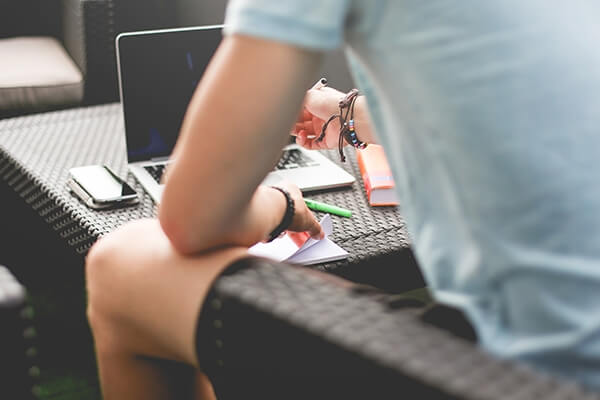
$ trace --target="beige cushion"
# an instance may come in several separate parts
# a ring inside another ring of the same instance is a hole
[[[0,110],[40,110],[78,104],[83,100],[83,77],[80,71],[59,42],[55,38],[47,37],[17,37],[0,39]]]

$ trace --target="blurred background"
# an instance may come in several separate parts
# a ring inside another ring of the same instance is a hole
[[[227,0],[202,1],[196,0],[0,0],[0,105],[0,118],[59,109],[82,105],[92,105],[118,101],[117,79],[114,40],[119,33],[138,30],[219,24],[223,23]],[[331,85],[345,92],[353,86],[343,53],[340,49],[327,55],[323,67],[322,75],[327,77]]]

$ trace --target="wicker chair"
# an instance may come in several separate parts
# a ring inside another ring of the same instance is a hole
[[[0,355],[0,370],[2,374],[0,378],[0,397],[28,400],[37,398],[37,393],[39,392],[38,381],[40,371],[37,365],[36,333],[33,323],[33,311],[27,300],[25,289],[15,278],[6,267],[0,266],[0,327]]]
[[[23,0],[18,3],[0,0],[0,56],[4,61],[0,68],[0,117],[6,117],[71,107],[112,102],[118,100],[117,73],[114,44],[117,34],[126,31],[167,27],[176,25],[174,6],[165,0]]]

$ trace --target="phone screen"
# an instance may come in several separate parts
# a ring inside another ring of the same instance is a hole
[[[130,186],[115,175],[106,167],[97,165],[80,167],[69,170],[73,178],[96,202],[104,202],[116,200],[121,200],[136,197],[136,192]]]

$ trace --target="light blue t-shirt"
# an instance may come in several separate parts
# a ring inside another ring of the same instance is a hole
[[[600,3],[596,1],[508,0],[487,1],[397,0],[233,0],[226,15],[227,33],[242,33],[325,51],[345,45],[359,89],[366,95],[379,138],[391,162],[416,257],[437,300],[463,309],[474,324],[483,347],[498,356],[522,360],[600,389],[600,45]]]

